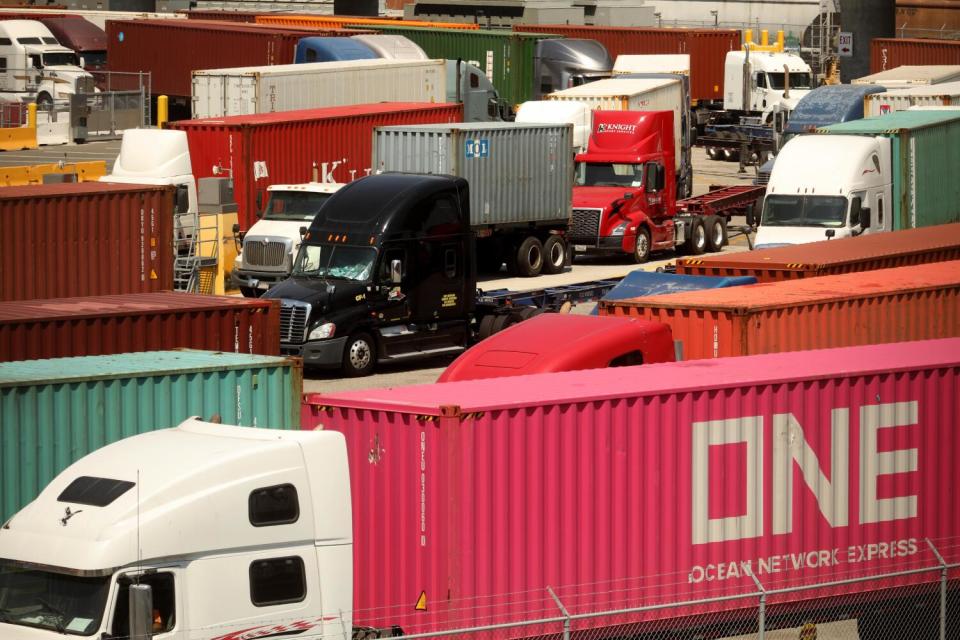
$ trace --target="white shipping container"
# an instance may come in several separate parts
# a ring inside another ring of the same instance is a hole
[[[960,65],[905,65],[852,80],[852,84],[868,84],[881,85],[890,89],[906,88],[918,85],[933,85],[960,80]]]
[[[612,71],[613,75],[624,75],[636,73],[669,73],[690,76],[690,54],[658,54],[642,55],[628,54],[617,56]]]
[[[683,156],[680,151],[682,139],[681,131],[682,121],[681,110],[686,107],[681,82],[676,79],[627,79],[619,78],[600,80],[549,94],[547,100],[575,101],[589,104],[593,110],[636,111],[672,111],[674,124],[675,169],[679,170]]]
[[[381,102],[446,102],[446,64],[444,60],[387,60],[371,59],[344,61],[204,70],[194,71],[192,82],[193,118],[207,118]]]
[[[515,122],[523,124],[539,123],[560,124],[573,124],[573,153],[585,152],[591,131],[592,121],[592,107],[586,103],[577,101],[528,101],[521,104],[516,113]]]
[[[960,105],[960,82],[949,82],[940,84],[918,86],[906,89],[902,89],[867,95],[864,99],[864,111],[865,117],[875,117],[896,111],[908,110],[912,107],[939,107]]]

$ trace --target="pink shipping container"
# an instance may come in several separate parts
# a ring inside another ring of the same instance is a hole
[[[622,54],[690,54],[690,88],[692,100],[715,101],[723,99],[723,80],[725,55],[728,51],[741,49],[742,40],[741,33],[736,29],[707,29],[651,28],[571,25],[543,25],[522,24],[513,26],[513,31],[559,34],[569,38],[595,39],[604,45],[613,59]]]
[[[85,182],[69,184],[32,185],[0,188],[0,301],[43,298],[152,292],[173,289],[173,186]]]
[[[876,38],[871,43],[871,56],[870,73],[875,73],[905,65],[960,65],[960,40],[918,39],[892,38]]]
[[[31,300],[0,303],[0,362],[26,360],[168,350],[179,348],[272,355],[279,355],[279,324],[280,306],[278,300],[257,299],[170,292]]]
[[[150,92],[155,95],[191,97],[191,74],[193,70],[230,67],[290,64],[294,62],[295,47],[301,38],[313,36],[350,35],[369,32],[357,30],[274,27],[243,23],[193,20],[109,20],[106,25],[107,39],[107,57],[109,70],[123,72],[151,72]]]
[[[865,603],[904,594],[879,589],[912,584],[910,595],[934,591],[941,572],[925,540],[929,538],[954,563],[960,559],[960,515],[954,491],[960,484],[960,466],[955,463],[960,436],[960,339],[942,340],[516,377],[509,382],[484,380],[306,396],[301,425],[344,433],[349,456],[354,525],[354,624],[399,624],[407,634],[561,616],[547,586],[573,614],[756,593],[749,569],[769,591],[926,567],[933,570],[912,576],[767,595],[768,615],[817,610],[795,621],[856,617]],[[724,621],[756,622],[756,600],[733,600],[573,622],[573,630],[666,618],[675,620],[657,629],[709,623],[713,635]],[[514,628],[491,637],[520,637],[559,632],[560,623],[549,628]],[[714,614],[699,620],[683,616]]]
[[[682,359],[690,360],[939,338],[960,337],[960,260],[854,273],[762,283],[733,287],[599,302],[599,315],[625,316],[666,323],[672,328],[674,340],[682,343]]]
[[[255,221],[257,193],[265,203],[267,187],[273,184],[310,182],[315,163],[321,181],[345,183],[365,175],[370,171],[373,130],[377,126],[462,122],[461,105],[420,103],[379,103],[175,122],[169,126],[187,132],[192,164],[196,178],[213,176],[214,165],[230,170],[235,182],[234,189],[241,229],[245,232]]]

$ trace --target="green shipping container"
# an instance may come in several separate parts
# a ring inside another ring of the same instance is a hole
[[[217,416],[225,424],[284,429],[299,429],[302,382],[301,360],[283,357],[205,351],[179,350],[0,363],[0,524],[32,500],[59,472],[93,450],[129,436],[176,425],[192,415],[208,420]]]
[[[536,78],[535,68],[536,46],[538,41],[559,36],[546,34],[520,33],[506,31],[416,28],[377,24],[376,29],[385,33],[402,35],[416,43],[432,58],[459,59],[476,64],[491,80],[502,100],[514,107],[525,101],[532,99]]]
[[[894,229],[916,228],[960,221],[960,117],[954,111],[895,111],[878,117],[856,120],[828,126],[817,131],[825,134],[881,136],[891,139],[893,172]]]

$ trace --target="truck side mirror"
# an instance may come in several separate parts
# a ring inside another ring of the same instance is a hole
[[[301,239],[302,239],[307,235],[308,231],[308,227],[304,226],[299,227],[299,231]]]
[[[853,227],[861,224],[862,205],[862,201],[860,197],[854,197],[851,202],[850,211],[850,226]]]
[[[390,278],[392,283],[396,285],[401,284],[402,280],[402,262],[398,259],[393,259],[390,264]]]
[[[131,584],[128,590],[129,600],[129,640],[150,640],[153,635],[153,610],[152,589],[150,585],[144,584]]]
[[[829,229],[825,231],[825,235],[828,240],[834,238],[837,232],[833,229]]]
[[[868,229],[871,225],[871,209],[868,207],[862,207],[860,213],[860,225],[862,230]]]
[[[180,214],[189,212],[189,196],[188,187],[185,185],[177,185],[175,197],[176,199],[175,205],[176,209],[176,213]]]
[[[759,223],[758,216],[757,206],[759,202],[761,209],[762,207],[762,199],[746,207],[745,216],[747,226],[754,227]]]

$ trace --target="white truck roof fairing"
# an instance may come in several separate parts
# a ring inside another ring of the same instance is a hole
[[[0,529],[0,557],[77,575],[104,575],[139,561],[209,553],[221,550],[290,541],[331,545],[352,543],[349,482],[344,439],[340,433],[272,430],[210,424],[193,417],[174,428],[133,436],[97,450],[73,464],[53,480],[41,494]],[[248,500],[253,490],[292,482],[298,491],[300,515],[297,522],[285,526],[255,527],[249,523]],[[103,507],[59,501],[58,497],[75,479],[86,476],[137,483]]]
[[[109,182],[137,182],[152,178],[168,178],[174,176],[193,175],[186,132],[182,131],[150,129],[128,129],[123,133],[121,148],[110,175],[104,176],[101,180]]]
[[[341,183],[332,183],[310,182],[311,183],[287,184],[275,184],[267,187],[268,192],[276,191],[293,192],[297,191],[315,193],[323,193],[330,194],[334,193],[345,185]]]
[[[5,21],[0,21],[0,31],[8,35],[12,38],[38,37],[39,38],[52,38],[56,41],[56,45],[52,45],[62,47],[55,37],[44,24],[36,20],[7,20]],[[51,46],[50,43],[43,42],[44,45]]]
[[[871,156],[878,151],[877,140],[872,137],[851,135],[805,135],[791,138],[778,155],[767,188],[767,194],[841,195],[846,196],[864,182],[863,175],[870,175],[874,177],[870,184],[876,184],[876,173],[880,171],[880,178],[885,181],[891,180],[886,168],[875,166]]]

